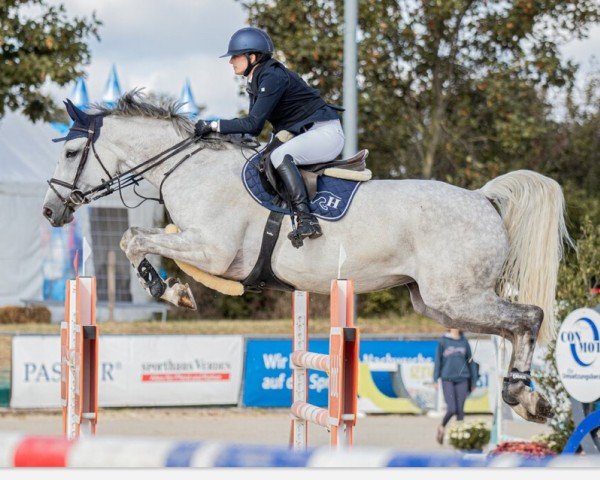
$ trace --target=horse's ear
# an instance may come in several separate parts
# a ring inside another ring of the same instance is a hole
[[[66,109],[66,110],[70,118],[74,121],[76,120],[76,115],[74,109],[75,107],[73,103],[68,99],[64,102]]]
[[[67,112],[70,117],[74,122],[79,123],[85,125],[89,124],[89,115],[84,112],[77,107],[68,99],[63,103],[65,103]]]

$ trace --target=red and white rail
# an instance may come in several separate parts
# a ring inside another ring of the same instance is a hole
[[[66,281],[65,312],[65,321],[61,323],[61,396],[63,415],[63,431],[66,438],[70,440],[77,438],[81,435],[95,435],[98,416],[98,328],[96,324],[96,277],[81,277],[77,275],[76,279]]]
[[[308,352],[309,294],[303,291],[295,291],[292,296],[293,320],[293,352],[291,357],[293,372],[292,434],[291,443],[294,449],[307,449],[308,421],[329,429],[330,435],[330,447],[349,446],[353,445],[353,429],[356,423],[357,414],[358,357],[359,331],[354,325],[354,291],[353,280],[332,280],[330,292],[330,338],[328,355]],[[329,375],[329,386],[328,405],[327,409],[308,404],[308,369],[323,371]]]

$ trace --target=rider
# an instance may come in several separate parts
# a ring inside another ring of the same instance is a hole
[[[260,134],[266,121],[270,121],[275,133],[285,129],[296,136],[271,152],[271,161],[283,183],[298,221],[297,229],[287,237],[316,238],[323,235],[317,218],[310,213],[308,194],[302,177],[297,166],[326,162],[335,159],[343,149],[344,135],[337,111],[339,107],[330,106],[321,97],[318,90],[310,87],[298,74],[288,69],[280,62],[272,58],[274,47],[270,37],[265,31],[250,26],[239,30],[231,37],[227,52],[220,57],[231,56],[229,62],[233,67],[235,74],[246,77],[250,104],[248,117],[208,122],[200,119],[195,126],[196,135],[202,136],[212,132],[227,134],[250,134],[256,136]]]

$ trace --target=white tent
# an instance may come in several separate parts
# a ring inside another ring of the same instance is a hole
[[[0,306],[23,304],[25,300],[42,302],[48,299],[47,287],[58,258],[62,258],[61,269],[69,253],[64,251],[67,245],[53,243],[56,232],[76,229],[73,225],[54,230],[41,214],[42,203],[48,187],[46,181],[51,178],[62,148],[62,143],[53,143],[50,139],[60,136],[50,125],[41,122],[33,123],[21,114],[8,112],[0,121],[0,223],[2,230],[0,237],[0,264],[3,268],[3,274],[0,278]],[[80,233],[92,245],[93,259],[86,263],[86,274],[100,276],[104,259],[99,256],[107,244],[115,245],[127,226],[158,226],[163,224],[163,208],[155,202],[147,202],[135,209],[128,209],[123,206],[117,193],[77,210],[75,223]],[[141,288],[132,269],[127,262],[125,277],[121,279],[121,291],[124,295],[117,307],[116,320],[147,318],[155,308],[149,303],[151,299]],[[141,190],[145,195],[156,196],[156,190],[146,183]],[[128,204],[135,205],[137,199],[130,190],[124,195]],[[121,265],[128,261],[119,249],[116,254]],[[126,302],[133,306],[147,304],[147,309],[126,308]],[[99,321],[102,315],[102,295],[99,291]],[[59,307],[53,311],[53,320],[62,315]],[[149,258],[157,267],[159,259]]]

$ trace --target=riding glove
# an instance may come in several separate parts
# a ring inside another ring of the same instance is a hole
[[[204,120],[199,120],[195,125],[195,134],[200,137],[202,137],[214,131],[210,121],[208,122]]]

